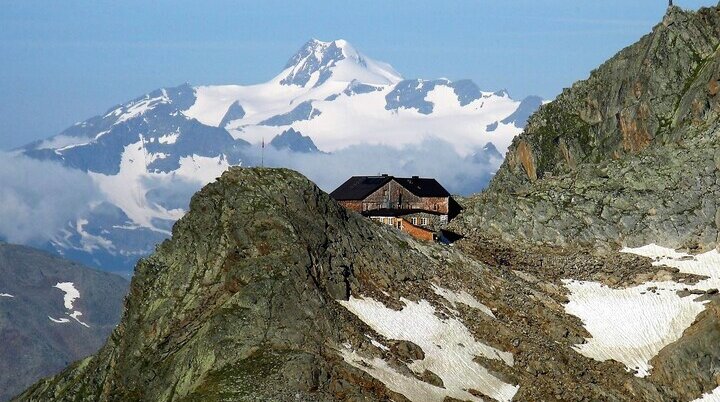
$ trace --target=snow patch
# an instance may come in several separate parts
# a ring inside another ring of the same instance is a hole
[[[73,305],[74,301],[80,297],[80,293],[74,286],[74,282],[64,282],[60,283],[57,283],[54,287],[59,289],[65,293],[64,298],[64,305],[66,309],[71,310],[73,309]]]
[[[172,134],[167,134],[162,136],[158,138],[158,142],[161,144],[175,144],[177,140],[179,137],[179,133],[170,133]]]
[[[81,321],[79,317],[83,314],[77,310],[73,310],[73,304],[76,299],[80,298],[80,292],[75,287],[73,282],[59,282],[53,287],[59,289],[65,293],[64,298],[64,308],[71,311],[65,313],[67,315],[85,327],[89,328],[89,325]],[[47,317],[52,321],[58,323],[66,323],[70,320],[66,318],[55,319],[49,316]]]
[[[389,389],[402,394],[414,401],[442,401],[448,396],[463,400],[482,401],[466,390],[473,389],[500,401],[510,401],[520,387],[508,384],[495,377],[484,367],[472,360],[477,356],[501,361],[510,366],[514,364],[512,355],[477,341],[461,321],[453,317],[442,319],[435,315],[435,309],[426,299],[415,302],[403,298],[404,308],[399,311],[389,309],[380,302],[373,299],[351,297],[349,301],[338,301],[346,308],[357,316],[379,334],[389,339],[410,341],[422,348],[426,358],[411,363],[407,366],[416,373],[420,374],[427,370],[433,372],[443,380],[444,388],[440,388],[398,372],[382,359],[362,357],[348,347],[339,351],[346,362],[361,370],[365,371],[384,383]]]
[[[63,151],[78,147],[85,146],[90,144],[90,142],[83,142],[81,143],[73,144],[58,148],[53,151],[57,154],[61,155]]]
[[[652,244],[637,248],[623,248],[620,252],[631,253],[655,259],[652,265],[657,266],[667,266],[677,268],[683,273],[698,275],[709,277],[709,280],[702,281],[695,286],[706,290],[712,287],[717,288],[720,283],[720,254],[715,250],[696,255],[691,255],[686,253],[678,252],[674,249],[662,247],[655,244]]]
[[[112,241],[108,240],[101,236],[93,235],[86,231],[85,231],[84,227],[90,222],[85,219],[77,219],[75,227],[76,231],[80,236],[80,243],[82,250],[92,253],[95,249],[104,248],[107,250],[112,250],[115,248]]]
[[[79,311],[73,311],[69,316],[75,320],[80,324],[88,328],[89,328],[89,325],[81,321],[79,318],[83,314]]]
[[[101,137],[110,132],[110,130],[104,130],[106,131],[102,131],[95,135],[94,140],[98,140]]]
[[[136,117],[145,113],[148,111],[153,109],[156,105],[161,104],[169,103],[170,101],[165,91],[163,91],[163,95],[155,98],[149,98],[149,96],[135,103],[133,103],[127,106],[124,113],[121,111],[116,109],[113,113],[118,117],[115,124],[118,124]]]
[[[453,88],[446,85],[437,85],[435,88],[428,92],[424,99],[433,104],[433,114],[435,115],[454,114],[457,110],[461,108],[460,102]]]
[[[592,336],[586,343],[574,346],[578,352],[588,357],[601,361],[612,359],[624,364],[628,369],[636,370],[636,376],[643,377],[648,375],[651,368],[649,361],[664,347],[680,339],[685,329],[691,325],[697,316],[704,308],[703,303],[694,301],[697,295],[682,297],[678,296],[677,291],[682,290],[686,285],[670,282],[650,282],[638,286],[622,289],[614,289],[596,282],[565,280],[564,284],[570,293],[568,297],[569,301],[565,306],[566,312],[582,319],[585,328]],[[653,293],[650,288],[658,287]]]
[[[87,138],[83,137],[68,136],[60,134],[52,137],[48,139],[44,140],[34,147],[37,149],[58,149],[66,147],[73,145],[77,145],[82,144],[87,142]]]
[[[388,347],[376,340],[372,337],[370,335],[366,335],[366,336],[370,341],[372,345],[380,349],[385,351],[389,351],[390,350]]]
[[[195,155],[180,158],[179,162],[180,166],[174,173],[179,176],[188,180],[206,183],[212,182],[231,166],[223,155],[215,157],[206,157],[193,154]]]
[[[455,306],[457,303],[463,304],[475,309],[479,310],[492,318],[496,318],[493,313],[488,307],[481,303],[471,295],[465,291],[455,292],[441,287],[433,283],[433,291],[438,295],[442,297]]]
[[[670,281],[646,283],[623,289],[614,289],[596,282],[565,280],[564,284],[569,291],[569,302],[565,307],[566,312],[579,317],[592,337],[584,344],[576,345],[575,349],[585,356],[602,361],[610,359],[620,362],[641,377],[647,376],[652,367],[648,362],[664,347],[680,339],[683,333],[706,307],[707,301],[698,301],[699,296],[692,294],[682,297],[677,293],[686,289],[704,291],[720,288],[720,256],[716,250],[696,255],[691,255],[653,244],[637,248],[622,248],[622,252],[636,254],[654,259],[652,265],[676,267],[680,272],[708,277],[693,285]]]
[[[712,392],[705,394],[699,398],[692,401],[690,402],[720,402],[720,387],[716,387]]]

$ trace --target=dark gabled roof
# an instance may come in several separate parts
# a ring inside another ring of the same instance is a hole
[[[414,177],[408,178],[400,178],[392,176],[353,176],[331,193],[330,196],[337,200],[362,200],[393,179],[409,191],[414,194],[420,197],[449,197],[450,193],[441,185],[435,179]]]
[[[362,200],[387,183],[392,180],[392,176],[353,176],[331,193],[330,196],[336,200]]]
[[[432,178],[424,178],[415,177],[411,178],[394,178],[398,183],[417,196],[422,197],[449,197],[450,193],[436,180]]]

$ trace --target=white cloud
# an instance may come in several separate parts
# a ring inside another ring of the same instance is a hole
[[[99,200],[101,195],[90,178],[82,171],[66,168],[55,162],[39,161],[22,156],[0,152],[0,238],[8,242],[24,244],[39,243],[48,240],[70,221],[81,217],[89,208],[90,204]]]
[[[312,180],[325,191],[330,192],[351,176],[356,175],[373,175],[385,173],[397,176],[410,176],[435,177],[450,193],[467,195],[478,192],[485,187],[501,163],[501,159],[493,159],[489,162],[478,162],[469,157],[460,156],[455,150],[454,146],[446,141],[431,139],[416,145],[410,145],[400,148],[378,145],[361,145],[353,146],[328,154],[297,154],[265,147],[265,165],[290,168],[298,171]],[[250,164],[259,164],[259,150],[255,150],[256,155],[248,155]]]

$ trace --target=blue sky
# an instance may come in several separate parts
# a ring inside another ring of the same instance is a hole
[[[312,37],[323,40],[346,39],[369,57],[388,62],[407,78],[471,78],[485,90],[507,89],[517,99],[534,93],[549,99],[577,80],[585,78],[593,68],[646,33],[662,18],[668,2],[661,0],[588,0],[491,0],[401,1],[397,0],[249,1],[68,1],[0,0],[0,132],[0,149],[8,149],[57,133],[75,122],[103,112],[110,107],[160,87],[188,82],[192,84],[255,83],[272,78],[303,43]],[[684,9],[716,4],[715,0],[675,0]]]

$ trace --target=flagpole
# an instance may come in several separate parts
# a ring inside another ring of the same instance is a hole
[[[261,167],[264,167],[264,151],[265,145],[264,140],[264,136],[262,137],[261,154]]]

